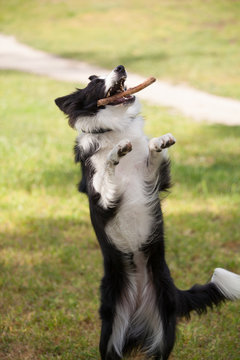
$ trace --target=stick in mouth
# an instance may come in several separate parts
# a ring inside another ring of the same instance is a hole
[[[156,81],[156,78],[152,77],[150,77],[142,83],[132,88],[127,89],[126,91],[120,92],[112,96],[111,96],[98,100],[97,105],[100,106],[101,106],[113,103],[122,98],[126,97],[126,98],[133,94],[138,92],[147,87]]]

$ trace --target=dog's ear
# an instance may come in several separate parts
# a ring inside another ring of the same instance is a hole
[[[55,100],[56,105],[58,106],[61,111],[62,111],[67,115],[69,115],[72,104],[74,99],[74,95],[72,94],[64,96],[63,96],[56,99]]]
[[[91,75],[91,77],[90,75],[88,79],[91,81],[96,79],[99,77],[96,75]]]
[[[69,122],[70,127],[74,127],[75,122],[78,116],[81,114],[83,106],[84,99],[83,97],[83,93],[81,89],[77,89],[74,93],[55,99],[56,106],[57,105],[60,109],[60,110],[64,112],[64,114],[68,116]]]

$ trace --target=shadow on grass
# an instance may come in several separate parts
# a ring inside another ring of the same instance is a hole
[[[78,299],[85,299],[97,294],[102,270],[102,261],[99,246],[95,238],[89,222],[76,220],[62,217],[57,219],[50,218],[34,218],[32,217],[20,224],[17,224],[15,230],[0,233],[2,258],[0,265],[0,285],[7,291],[14,290],[19,293],[25,293],[34,298],[52,292],[57,293],[60,289],[64,293],[78,290]]]
[[[74,214],[72,217],[68,216],[55,218],[51,217],[28,217],[20,222],[16,220],[15,229],[0,233],[0,236],[2,240],[1,247],[9,246],[23,249],[25,246],[29,251],[36,249],[43,248],[47,249],[53,246],[57,247],[66,244],[75,244],[80,247],[94,248],[99,247],[94,245],[95,239],[93,242],[94,235],[90,220],[86,220],[81,217],[74,219]]]
[[[164,214],[166,229],[166,246],[169,259],[176,266],[184,268],[186,263],[190,265],[192,261],[196,264],[201,263],[207,267],[209,263],[209,258],[211,258],[214,266],[218,266],[214,259],[227,263],[229,266],[237,268],[237,255],[240,250],[238,231],[238,214],[236,211],[232,212],[230,208],[222,209],[220,213],[213,210],[204,209],[200,211],[193,208],[185,208],[175,212],[171,211]],[[22,222],[17,224],[13,230],[0,233],[1,243],[1,249],[8,253],[17,254],[18,262],[21,263],[21,256],[25,254],[28,259],[35,258],[37,263],[41,264],[42,261],[51,263],[53,259],[57,260],[69,269],[81,264],[83,259],[85,264],[88,258],[90,269],[92,262],[92,257],[101,263],[101,255],[99,246],[89,218],[84,219],[69,217],[60,217],[56,218],[50,217],[29,217]]]

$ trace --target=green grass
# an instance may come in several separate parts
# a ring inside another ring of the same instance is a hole
[[[80,360],[98,359],[98,343],[100,328],[98,317],[99,295],[98,291],[102,270],[101,254],[90,223],[87,198],[77,192],[75,184],[79,181],[79,169],[73,163],[72,148],[75,134],[53,102],[54,98],[72,91],[73,85],[49,80],[44,78],[12,72],[0,72],[1,109],[0,157],[1,161],[0,198],[0,360],[48,360],[52,359],[71,360]],[[208,280],[216,266],[221,266],[240,273],[239,213],[240,193],[239,143],[240,128],[195,123],[171,111],[156,107],[145,106],[142,111],[146,117],[146,130],[148,134],[159,135],[170,131],[177,137],[177,143],[171,151],[174,187],[172,193],[164,203],[167,238],[167,259],[177,286],[187,288],[196,282],[203,283]],[[238,360],[240,352],[239,338],[240,326],[240,312],[239,303],[230,303],[201,318],[193,316],[191,322],[180,322],[176,346],[171,359],[186,360]]]
[[[184,82],[209,92],[231,97],[240,98],[240,24],[239,20],[240,12],[240,2],[227,0],[151,0],[147,1],[141,0],[106,0],[102,1],[96,0],[87,1],[71,0],[0,0],[0,31],[15,35],[21,40],[37,48],[43,49],[62,56],[86,61],[111,68],[122,63],[130,70],[147,76],[152,75],[174,82]]]

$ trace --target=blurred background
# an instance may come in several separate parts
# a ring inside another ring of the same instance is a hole
[[[98,317],[99,295],[99,284],[102,273],[101,253],[90,223],[87,198],[77,192],[76,185],[80,178],[80,169],[74,164],[72,149],[76,133],[68,127],[67,121],[54,104],[54,99],[85,85],[76,81],[60,81],[30,73],[25,63],[25,72],[4,69],[0,70],[0,159],[1,163],[0,194],[0,359],[59,359],[64,360],[99,359],[98,348],[100,325]],[[0,1],[0,35],[14,36],[16,40],[33,48],[72,60],[83,61],[91,65],[110,70],[121,63],[128,71],[144,76],[154,76],[173,85],[189,86],[212,94],[233,99],[239,107],[240,91],[240,1],[228,0],[151,0],[147,1],[16,0]],[[167,259],[177,286],[186,289],[196,282],[203,283],[209,280],[214,268],[220,266],[240,274],[240,165],[240,127],[194,120],[174,108],[157,106],[143,101],[142,111],[145,118],[145,131],[150,136],[159,136],[170,131],[176,138],[178,143],[170,150],[174,188],[164,203]],[[240,303],[230,303],[201,318],[193,315],[191,322],[184,321],[179,324],[176,346],[170,359],[187,360],[236,360],[240,358]],[[4,49],[0,50],[0,67]]]

